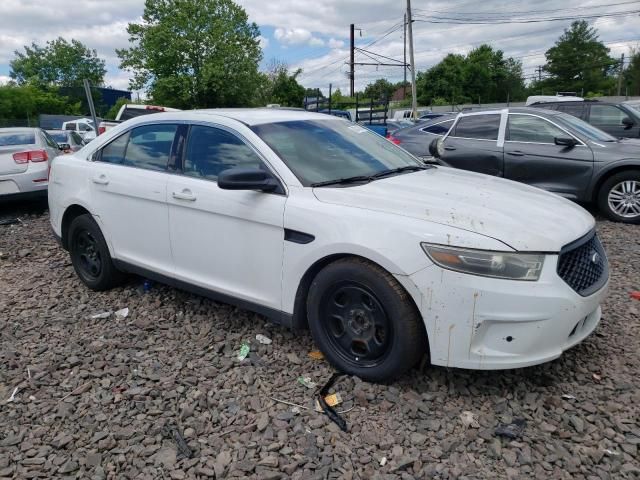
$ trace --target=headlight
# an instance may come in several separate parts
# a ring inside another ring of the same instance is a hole
[[[421,243],[422,248],[432,261],[441,267],[455,271],[475,275],[515,280],[532,281],[538,280],[543,266],[545,255],[539,254],[526,254],[468,249],[425,243]]]

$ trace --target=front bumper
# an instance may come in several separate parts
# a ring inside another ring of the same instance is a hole
[[[432,363],[436,365],[474,369],[505,369],[523,367],[543,363],[559,357],[563,352],[583,340],[595,329],[601,318],[600,304],[606,295],[608,282],[599,290],[586,297],[580,296],[556,274],[558,255],[548,255],[540,278],[537,282],[515,281],[489,278],[458,273],[435,266],[428,267],[406,278],[414,287],[414,297],[423,317],[428,335]]]

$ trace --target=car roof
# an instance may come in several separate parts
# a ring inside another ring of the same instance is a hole
[[[238,108],[236,109],[209,109],[185,111],[167,112],[159,113],[154,115],[154,120],[161,118],[165,120],[169,119],[193,121],[198,120],[203,120],[203,117],[209,117],[213,119],[217,117],[223,117],[235,120],[249,126],[270,123],[293,121],[313,120],[334,121],[346,121],[337,116],[320,113],[310,112],[300,109],[260,108]],[[137,117],[143,119],[152,120],[146,117]]]
[[[3,127],[5,128],[0,128],[0,133],[6,133],[25,132],[34,132],[41,129],[35,127]]]

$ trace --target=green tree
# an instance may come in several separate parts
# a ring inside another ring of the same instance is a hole
[[[631,49],[630,60],[629,66],[625,70],[624,75],[625,83],[628,88],[629,95],[637,96],[640,95],[640,49]]]
[[[555,44],[545,53],[546,63],[542,69],[550,76],[535,86],[550,91],[557,91],[594,92],[608,93],[613,87],[615,83],[614,74],[619,64],[617,60],[609,56],[609,50],[598,38],[597,30],[585,21],[574,21],[570,28],[565,30]]]
[[[524,99],[526,92],[521,63],[511,57],[505,58],[502,50],[494,50],[491,46],[484,44],[469,52],[466,56],[449,54],[442,61],[425,72],[418,72],[416,83],[419,103],[426,105],[447,105],[465,103],[487,103],[502,102]]]
[[[270,103],[280,104],[281,106],[296,107],[303,107],[305,89],[297,81],[298,76],[302,73],[301,69],[296,70],[293,74],[289,74],[287,69],[283,69],[275,76],[271,82],[271,88]]]
[[[365,87],[364,94],[365,97],[370,99],[377,100],[390,99],[397,87],[392,83],[385,79],[377,79],[377,80],[369,84]]]
[[[64,114],[77,115],[81,114],[81,106],[79,102],[72,102],[66,97],[53,92],[43,90],[31,85],[18,85],[16,83],[0,86],[0,126],[9,126],[12,119],[29,120],[29,125],[37,125],[37,114]]]
[[[115,50],[121,61],[121,67],[135,74],[130,86],[135,89],[146,88],[155,103],[181,108],[247,106],[255,104],[263,79],[258,71],[258,64],[263,57],[258,39],[259,29],[255,23],[249,23],[246,11],[231,0],[146,0],[141,23],[130,23],[127,28],[132,46],[127,49]]]
[[[102,85],[106,74],[105,61],[99,58],[95,50],[91,50],[79,41],[73,39],[69,42],[61,37],[55,40],[47,42],[44,48],[34,43],[30,46],[24,46],[24,52],[15,51],[15,57],[10,63],[10,76],[20,85],[28,84],[40,87],[75,87],[82,86],[83,79],[88,79],[92,85]]]
[[[121,97],[117,99],[115,104],[105,113],[104,117],[105,119],[114,120],[116,117],[121,107],[126,104],[133,103],[127,97]]]

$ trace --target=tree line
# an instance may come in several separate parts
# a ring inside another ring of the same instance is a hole
[[[261,71],[260,64],[263,58],[258,26],[249,20],[245,10],[231,0],[146,0],[142,22],[128,24],[130,47],[116,50],[122,68],[132,74],[130,89],[145,90],[150,102],[178,108],[245,107],[275,103],[285,106],[302,107],[304,96],[316,90],[307,91],[298,81],[302,70],[291,71],[285,62],[273,60]],[[529,94],[571,91],[586,95],[615,94],[621,69],[620,61],[611,57],[609,49],[598,38],[597,30],[584,21],[575,21],[545,54],[546,60],[537,79],[523,73],[522,62],[487,44],[478,46],[465,55],[448,54],[439,63],[424,71],[417,72],[416,85],[419,104],[438,105],[469,103],[487,103],[523,100]],[[105,61],[79,41],[59,38],[41,46],[34,44],[16,52],[11,64],[11,83],[0,87],[0,118],[23,118],[41,113],[86,114],[88,110],[81,86],[85,77],[95,86],[103,86],[106,73]],[[631,50],[628,63],[623,70],[623,92],[628,89],[629,95],[640,95],[640,50]],[[394,83],[378,78],[359,93],[360,99],[388,99],[400,88],[410,89],[401,82]],[[108,116],[115,115],[116,107],[109,110],[98,101],[98,115]],[[338,90],[333,93],[334,102],[353,101]]]

